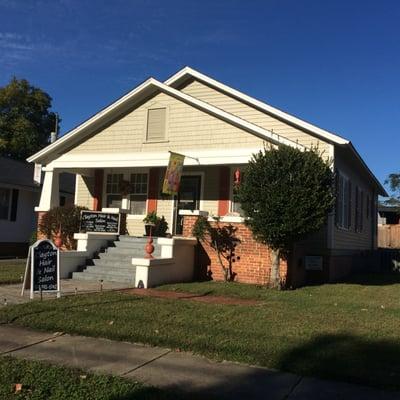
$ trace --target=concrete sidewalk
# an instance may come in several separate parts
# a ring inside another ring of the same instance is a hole
[[[400,399],[400,393],[387,392],[346,383],[326,381],[309,378],[303,378],[292,374],[273,371],[263,368],[228,362],[217,363],[188,353],[179,353],[167,349],[94,338],[55,333],[56,334],[35,331],[10,325],[0,325],[0,354],[22,358],[47,361],[52,363],[81,368],[94,372],[99,372],[116,375],[136,380],[161,388],[188,394],[193,398],[239,399],[298,400],[337,400],[342,399],[365,400],[389,400]]]

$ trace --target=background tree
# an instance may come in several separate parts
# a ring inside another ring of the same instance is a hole
[[[334,204],[334,177],[328,162],[323,161],[316,148],[305,151],[282,145],[274,148],[265,149],[254,155],[244,172],[244,178],[238,189],[238,199],[245,214],[249,219],[247,223],[252,231],[255,239],[271,247],[272,265],[270,279],[270,285],[275,288],[280,286],[279,266],[280,258],[288,255],[293,248],[294,243],[311,233],[317,231],[326,222],[328,213]]]
[[[383,203],[387,205],[398,206],[400,206],[400,173],[391,173],[385,181],[385,184],[388,185],[392,194],[389,199],[385,200]]]
[[[0,88],[0,154],[6,156],[22,160],[38,151],[49,143],[50,133],[55,130],[56,118],[56,114],[50,111],[52,98],[49,95],[40,89],[30,85],[28,81],[24,79],[19,80],[14,77],[9,84],[4,87]]]

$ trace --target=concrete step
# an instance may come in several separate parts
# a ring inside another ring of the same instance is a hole
[[[90,273],[85,271],[83,272],[74,272],[73,275],[73,279],[89,281],[98,281],[102,280],[106,282],[113,282],[126,283],[130,285],[131,286],[133,286],[135,282],[135,276],[128,277],[120,275],[107,275],[100,273]]]
[[[101,276],[106,280],[111,277],[112,278],[117,277],[115,278],[120,278],[124,279],[124,278],[133,280],[135,279],[136,271],[134,270],[127,271],[119,270],[111,270],[113,271],[108,270],[101,268],[103,269],[87,269],[83,272],[89,275]]]
[[[112,246],[109,247],[109,249],[115,249],[113,248],[124,249],[136,249],[142,251],[144,251],[144,247],[146,246],[147,242],[140,243],[134,242],[125,241],[119,242],[121,241],[115,241]],[[160,248],[161,246],[154,242],[153,241],[153,246],[156,248]]]
[[[108,248],[107,251],[98,254],[99,259],[100,258],[127,258],[131,257],[139,258],[144,257],[146,253],[144,249],[140,249],[120,248]],[[153,256],[158,257],[161,255],[161,248],[159,247],[154,249]]]
[[[115,268],[111,269],[107,266],[89,266],[82,272],[99,273],[104,273],[108,275],[110,274],[121,275],[131,276],[131,275],[136,273],[136,267],[134,266],[122,268]]]
[[[109,268],[107,269],[119,268],[123,268],[132,266],[131,258],[127,258],[129,259],[123,260],[95,259],[92,260],[95,266],[101,266]]]
[[[149,237],[138,237],[126,235],[120,235],[119,237],[119,241],[122,242],[137,243],[141,243],[145,244],[147,242],[148,238]]]

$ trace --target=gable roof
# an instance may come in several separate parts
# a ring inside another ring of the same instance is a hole
[[[275,144],[285,144],[293,147],[304,148],[302,145],[216,107],[182,92],[176,88],[189,79],[196,79],[266,113],[314,135],[332,144],[346,147],[357,160],[376,186],[380,195],[385,196],[389,195],[367,166],[350,141],[286,113],[225,85],[189,67],[185,67],[163,83],[153,78],[148,79],[126,94],[64,135],[54,142],[27,159],[28,162],[42,163],[55,158],[65,149],[72,146],[100,128],[117,116],[127,111],[144,99],[152,96],[159,92],[162,92],[242,129]]]
[[[66,147],[73,145],[75,141],[81,140],[96,129],[106,123],[118,113],[122,113],[143,99],[156,93],[162,92],[196,108],[212,115],[249,132],[261,138],[269,141],[275,144],[284,144],[299,148],[304,148],[304,146],[236,116],[164,84],[153,78],[150,78],[128,93],[75,128],[70,131],[54,142],[27,159],[30,162],[41,162],[51,155],[59,154],[57,152]]]
[[[348,144],[349,140],[327,131],[287,113],[245,94],[222,83],[191,68],[186,66],[164,82],[167,85],[174,87],[178,87],[189,78],[193,78],[210,86],[224,93],[266,113],[290,124],[301,128],[329,142],[337,144]]]
[[[303,130],[332,144],[342,146],[349,150],[352,155],[358,160],[361,166],[376,185],[379,194],[386,197],[388,194],[381,184],[366,164],[355,148],[351,141],[331,132],[325,130],[301,119],[296,117],[245,94],[195,70],[187,65],[164,82],[164,83],[173,87],[179,87],[189,80],[193,79],[203,83],[221,92],[250,106],[287,123]]]

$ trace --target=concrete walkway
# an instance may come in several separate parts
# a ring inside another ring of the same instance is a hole
[[[116,375],[136,380],[161,388],[168,389],[187,394],[192,398],[293,400],[337,400],[341,399],[364,400],[392,400],[400,398],[400,393],[388,392],[345,383],[325,381],[311,378],[303,378],[295,375],[242,364],[227,362],[217,363],[204,358],[186,353],[178,353],[167,349],[87,337],[39,332],[11,325],[0,325],[0,355],[7,355],[27,359],[41,360],[63,365],[82,368],[94,372],[99,372]]]
[[[72,279],[63,279],[60,281],[61,291],[61,296],[75,295],[75,291],[80,294],[85,293],[94,293],[102,290],[106,291],[111,290],[117,290],[131,287],[125,283],[109,282],[104,282],[102,283],[94,281],[84,281]],[[24,296],[21,296],[22,283],[17,284],[0,285],[0,307],[5,305],[20,304],[30,301],[29,294],[30,296],[29,289],[24,291]],[[55,294],[44,293],[42,298],[46,299],[55,298]],[[39,299],[39,294],[35,293],[35,299]]]

